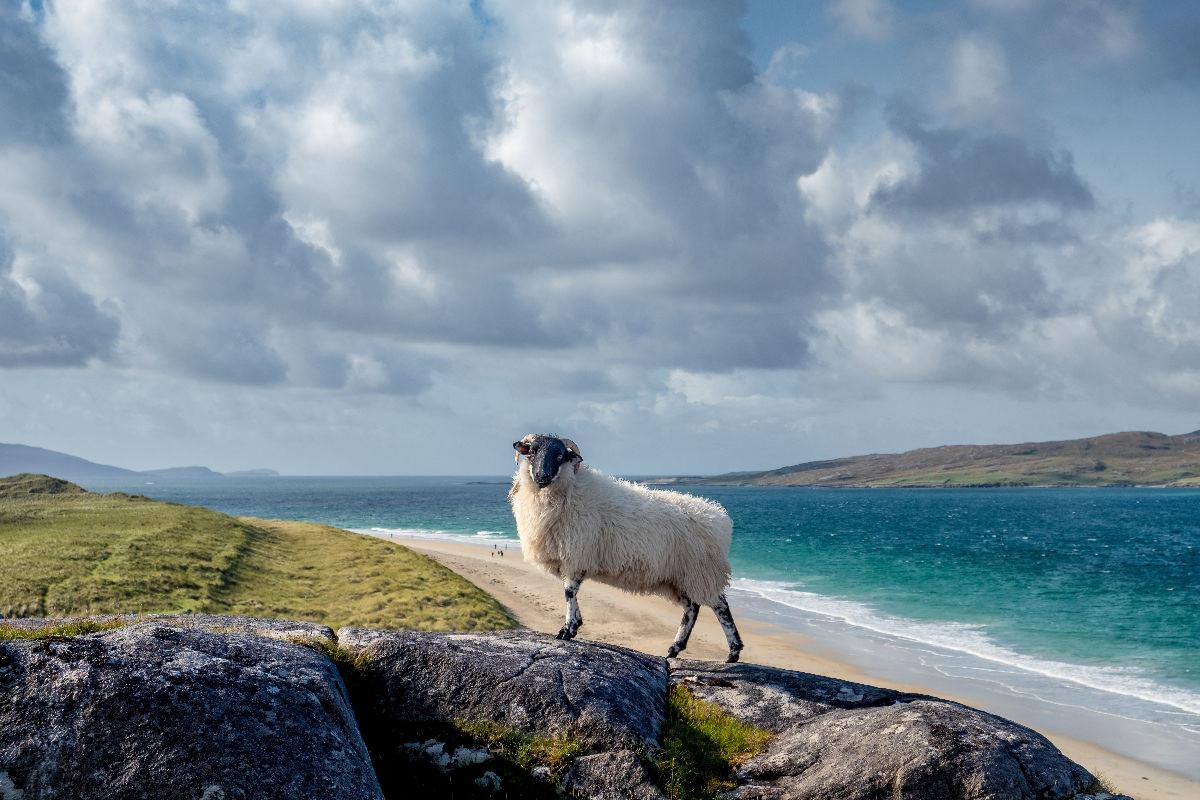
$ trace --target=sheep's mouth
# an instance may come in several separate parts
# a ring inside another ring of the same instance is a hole
[[[558,474],[549,475],[536,473],[531,463],[529,469],[530,477],[538,488],[541,489],[548,487],[556,478]]]

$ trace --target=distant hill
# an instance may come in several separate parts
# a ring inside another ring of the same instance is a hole
[[[0,476],[4,476],[25,473],[47,474],[69,480],[76,480],[100,477],[137,477],[139,472],[95,463],[81,458],[50,450],[18,444],[0,444]]]
[[[1124,432],[1082,439],[1006,445],[955,445],[920,449],[898,454],[875,454],[804,463],[761,472],[731,474],[708,477],[663,478],[646,482],[656,484],[819,486],[828,487],[968,487],[1015,486],[1200,486],[1200,431],[1174,436],[1150,432]]]
[[[218,478],[224,476],[220,473],[216,472],[206,467],[198,466],[192,466],[188,467],[180,467],[142,471],[140,474],[151,477],[168,478]]]
[[[137,471],[97,463],[63,453],[26,445],[0,443],[0,477],[23,473],[46,474],[73,481],[107,477],[120,477],[185,478],[190,479],[225,477],[220,473],[203,466],[183,467]],[[232,476],[278,476],[278,472],[268,469],[257,469],[228,474]]]

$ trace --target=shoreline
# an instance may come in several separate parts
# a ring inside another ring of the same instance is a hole
[[[388,536],[363,532],[405,546],[437,560],[497,599],[524,627],[553,634],[561,625],[565,608],[560,581],[523,560],[519,549],[508,549],[503,557],[487,545],[497,542],[463,542]],[[848,681],[941,697],[1005,716],[978,699],[919,683],[899,681],[880,676],[877,671],[855,665],[848,654],[804,634],[758,617],[743,605],[732,602],[746,645],[742,661],[841,678]],[[679,623],[680,609],[662,598],[630,594],[596,582],[586,582],[580,598],[586,626],[580,634],[587,639],[619,645],[654,654],[665,652]],[[1184,800],[1200,796],[1200,781],[1116,752],[1096,743],[1024,722],[1045,735],[1066,755],[1105,779],[1117,790],[1141,800]],[[723,661],[727,652],[724,634],[711,613],[701,613],[685,656]]]

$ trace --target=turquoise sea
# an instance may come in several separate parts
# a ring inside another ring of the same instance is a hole
[[[741,612],[811,636],[815,644],[884,678],[904,680],[962,696],[1023,723],[1081,738],[1200,779],[1200,490],[1138,489],[1056,489],[852,490],[763,487],[677,487],[722,502],[734,520],[732,605]],[[507,503],[508,478],[282,478],[139,482],[95,480],[83,484],[94,491],[121,490],[240,515],[309,520],[394,538],[433,537],[516,547],[516,532]],[[753,661],[753,641],[748,641],[746,658]]]

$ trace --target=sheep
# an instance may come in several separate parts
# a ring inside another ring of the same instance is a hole
[[[568,615],[556,638],[566,640],[574,638],[583,621],[576,596],[585,577],[632,592],[659,595],[684,606],[684,614],[676,636],[666,655],[672,659],[686,648],[701,604],[711,606],[729,642],[728,662],[737,662],[743,645],[724,594],[731,573],[728,555],[733,523],[718,503],[678,492],[651,489],[619,479],[607,477],[583,464],[580,449],[571,440],[548,435],[530,434],[514,444],[517,466],[509,496],[524,556],[563,581]]]

